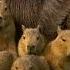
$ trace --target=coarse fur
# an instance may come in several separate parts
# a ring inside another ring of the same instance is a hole
[[[29,55],[34,54],[35,55],[44,56],[45,58],[46,59],[53,70],[65,70],[63,68],[63,64],[66,57],[70,55],[70,30],[62,30],[58,29],[58,36],[52,41],[48,43],[48,40],[46,38],[45,39],[43,35],[41,35],[41,33],[37,30],[40,28],[36,27],[38,28],[27,28],[23,27],[24,32],[22,36],[19,41],[18,50],[19,56],[23,56],[29,54]],[[39,41],[37,38],[39,35]]]
[[[5,1],[6,0],[0,0],[0,51],[8,50],[9,51],[13,54],[14,58],[16,57],[17,53],[16,52],[16,48],[15,37],[15,33],[16,31],[14,22],[11,15],[10,14],[9,9],[7,9],[7,5]]]
[[[22,57],[18,57],[16,61],[14,61],[12,65],[11,70],[50,70],[49,67],[48,63],[47,62],[44,58],[44,57],[39,56],[41,57],[38,56],[32,55],[26,55]]]
[[[44,31],[43,34],[46,35],[48,34],[48,37],[51,39],[56,37],[57,33],[56,34],[57,30],[57,25],[58,23],[62,23],[63,19],[69,14],[70,8],[70,0],[5,0],[5,1],[7,5],[7,9],[9,9],[10,15],[11,15],[16,27],[17,36],[16,37],[18,38],[15,38],[19,40],[18,36],[19,37],[21,37],[22,31],[21,33],[22,29],[21,30],[22,27],[21,26],[22,24],[26,26],[27,27],[37,27],[38,24],[40,24],[43,31]]]
[[[60,31],[56,39],[54,40],[50,43],[49,44],[44,51],[44,53],[43,54],[52,68],[54,70],[64,70],[63,65],[64,67],[64,62],[68,55],[69,57],[70,55],[70,30],[63,30],[61,31]]]
[[[36,28],[26,28],[23,26],[22,25],[23,33],[23,34],[20,39],[18,45],[18,50],[19,56],[22,56],[28,54],[32,54],[39,55],[44,49],[44,47],[47,41],[46,39],[40,32],[39,26]]]
[[[10,70],[13,62],[13,58],[11,54],[7,51],[0,51],[0,70]]]

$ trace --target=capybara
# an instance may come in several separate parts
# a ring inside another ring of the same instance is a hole
[[[39,56],[31,55],[26,55],[22,57],[18,57],[14,63],[13,64],[11,70],[50,70],[49,67],[49,66],[47,62],[44,58],[45,57],[40,56],[39,58]]]

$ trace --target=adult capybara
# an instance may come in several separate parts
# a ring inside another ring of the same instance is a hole
[[[47,33],[49,37],[47,37],[51,39],[56,37],[57,33],[56,32],[57,28],[57,24],[60,23],[62,23],[63,19],[65,18],[68,13],[69,15],[70,4],[70,0],[4,0],[6,1],[6,5],[7,5],[5,9],[7,9],[5,10],[9,9],[11,15],[16,27],[17,33],[17,38],[21,36],[22,33],[21,30],[22,32],[21,27],[22,24],[26,26],[27,27],[37,27],[38,24],[40,24],[44,35],[47,35]]]

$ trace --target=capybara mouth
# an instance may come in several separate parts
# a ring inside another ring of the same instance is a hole
[[[28,53],[30,55],[37,55],[37,52],[34,50],[29,50]]]
[[[39,51],[38,49],[34,50],[36,49],[32,50],[29,50],[28,53],[30,55],[41,55],[39,54],[43,51]]]

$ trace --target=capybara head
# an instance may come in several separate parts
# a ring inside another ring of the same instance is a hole
[[[70,53],[70,30],[63,30],[59,31],[58,35],[55,41],[57,44],[57,40],[59,44],[61,46],[63,46],[63,48],[66,48],[66,54],[69,55]]]
[[[41,57],[37,56],[31,55],[25,55],[25,56],[17,58],[17,59],[13,64],[11,70],[50,70],[49,66],[47,62],[44,57],[39,56]]]
[[[46,43],[46,39],[43,35],[43,34],[40,33],[39,25],[38,24],[37,28],[26,28],[23,26],[22,25],[23,33],[21,39],[19,41],[19,45],[20,43],[23,48],[26,48],[28,54],[33,54],[37,55],[41,53],[43,50]],[[22,43],[23,44],[21,44],[21,43]],[[22,52],[22,54],[23,54],[23,53]]]
[[[52,66],[51,68],[55,69],[55,70],[65,70],[63,68],[64,65],[65,65],[66,61],[65,61],[67,59],[67,56],[70,56],[70,30],[60,30],[58,31],[58,35],[57,38],[55,40],[48,44],[50,45],[50,48],[48,48],[48,55],[47,55],[47,59],[49,64],[50,64],[50,66]],[[45,50],[45,55],[47,51]],[[54,61],[55,60],[55,61]],[[64,67],[65,68],[65,67]],[[67,68],[67,67],[66,68]],[[67,70],[67,69],[66,69]]]
[[[70,30],[63,30],[59,29],[58,32],[58,36],[57,37],[52,43],[53,49],[55,46],[58,50],[54,50],[56,51],[59,51],[62,55],[63,57],[63,54],[66,56],[70,55]],[[58,49],[58,48],[59,48],[60,49]]]

